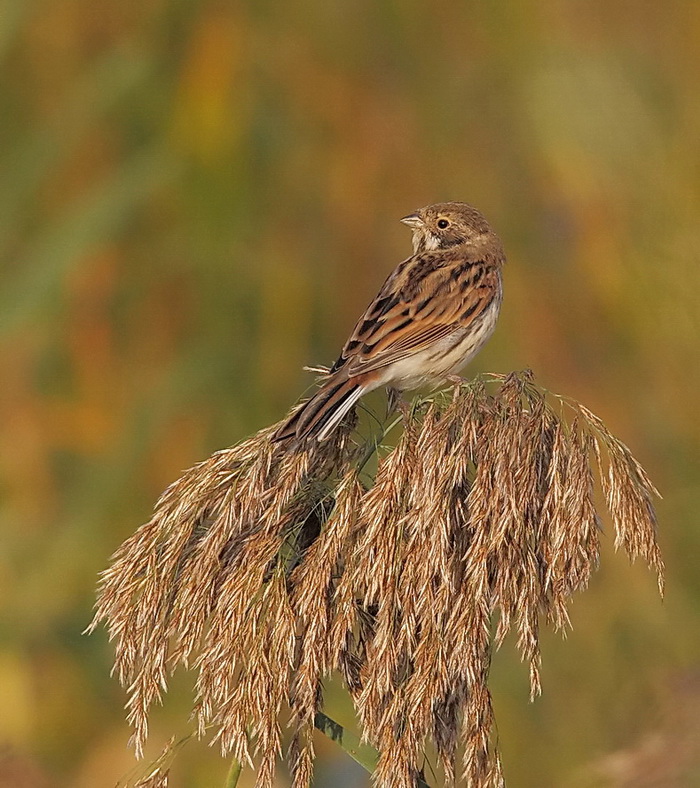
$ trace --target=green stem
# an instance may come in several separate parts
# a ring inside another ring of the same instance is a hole
[[[317,712],[314,719],[314,725],[319,731],[338,744],[346,753],[369,773],[373,773],[379,759],[379,754],[374,748],[367,744],[363,744],[357,736],[347,731],[339,724],[322,712]],[[430,788],[419,776],[416,782],[416,788]]]
[[[242,768],[241,762],[234,758],[233,759],[225,783],[224,788],[236,788]]]
[[[387,426],[382,428],[381,433],[369,441],[364,453],[357,464],[357,469],[358,473],[362,471],[364,467],[377,450],[388,433],[398,424],[402,421],[402,417],[398,417]]]

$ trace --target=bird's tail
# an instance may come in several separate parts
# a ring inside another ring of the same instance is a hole
[[[284,422],[272,437],[272,441],[280,441],[292,438],[300,439],[314,437],[320,442],[326,439],[340,423],[344,417],[367,389],[365,385],[352,378],[341,376],[330,377],[319,390]]]

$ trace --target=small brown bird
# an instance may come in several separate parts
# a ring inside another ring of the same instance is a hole
[[[416,388],[426,383],[438,383],[452,376],[474,357],[493,332],[502,302],[502,268],[505,258],[501,242],[481,213],[463,202],[445,202],[425,207],[400,220],[412,228],[414,254],[396,267],[359,321],[319,390],[278,429],[272,440],[313,437],[322,442],[330,435],[362,395],[380,386],[389,386],[400,390]]]

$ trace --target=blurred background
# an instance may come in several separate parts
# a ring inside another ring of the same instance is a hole
[[[0,553],[0,787],[112,786],[133,768],[121,688],[109,675],[113,653],[103,630],[85,637],[98,573],[122,540],[147,518],[158,494],[183,469],[280,417],[313,380],[301,365],[331,362],[358,315],[388,273],[410,251],[410,233],[397,219],[416,208],[446,198],[472,202],[486,214],[504,240],[509,258],[504,308],[497,333],[470,369],[502,372],[532,366],[541,385],[586,402],[633,450],[662,491],[660,538],[669,573],[666,601],[660,603],[652,574],[614,554],[607,536],[600,573],[573,605],[570,636],[544,635],[543,698],[529,704],[526,672],[509,641],[496,657],[491,679],[508,786],[700,786],[700,529],[700,349],[700,222],[700,5],[692,0],[512,0],[503,3],[346,0],[275,3],[270,0],[123,0],[119,2],[4,0],[0,17],[0,419],[2,549]],[[189,742],[174,761],[173,788],[223,785],[228,765],[205,743]],[[150,759],[172,735],[188,733],[192,678],[182,674],[153,720]],[[318,786],[365,786],[368,780],[335,745],[319,740]],[[353,716],[339,688],[329,689],[327,712],[349,725]],[[251,787],[255,775],[244,772],[239,785]]]

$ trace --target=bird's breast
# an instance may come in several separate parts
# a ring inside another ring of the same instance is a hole
[[[475,356],[494,331],[500,309],[500,298],[494,298],[491,304],[469,326],[456,328],[454,332],[420,351],[392,363],[384,370],[380,385],[390,385],[401,390],[417,388],[427,384],[439,383],[450,375],[455,374]]]

